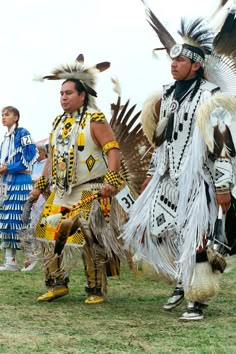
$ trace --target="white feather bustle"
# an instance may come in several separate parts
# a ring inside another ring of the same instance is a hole
[[[218,122],[209,119],[213,111],[218,108],[223,108],[228,111],[231,115],[232,119],[236,121],[236,97],[226,95],[222,93],[217,93],[209,100],[206,103],[202,104],[198,111],[197,117],[197,121],[196,123],[203,136],[205,142],[211,152],[213,152],[214,146],[213,128]],[[231,121],[228,120],[223,123],[229,125]]]
[[[200,263],[196,263],[191,278],[189,287],[185,293],[185,298],[190,301],[194,302],[196,301],[202,303],[207,300],[213,297],[218,293],[219,289],[220,272],[213,272],[211,267],[208,262],[204,262]]]
[[[151,96],[144,102],[142,110],[140,117],[140,119],[144,133],[151,144],[153,143],[153,137],[159,118],[156,114],[156,106],[157,102],[161,99],[161,93],[156,93]]]

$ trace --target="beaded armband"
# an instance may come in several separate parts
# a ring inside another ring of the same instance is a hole
[[[116,188],[117,188],[122,185],[122,179],[119,173],[115,171],[109,170],[108,170],[105,175],[104,178],[104,183],[108,184]]]
[[[106,143],[102,146],[102,149],[103,153],[107,154],[108,151],[114,148],[119,149],[120,149],[120,147],[117,141],[115,140],[111,141],[110,141]]]
[[[48,187],[49,183],[48,178],[45,176],[40,176],[36,182],[35,181],[34,188],[36,189],[40,189],[38,190],[43,191]]]
[[[91,117],[91,122],[95,122],[104,124],[106,121],[104,113],[100,112],[96,112],[92,114]]]

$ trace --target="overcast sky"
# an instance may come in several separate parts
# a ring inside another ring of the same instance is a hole
[[[121,83],[123,103],[130,98],[132,103],[137,103],[139,108],[148,95],[161,88],[162,84],[171,80],[169,69],[165,56],[158,60],[153,58],[152,51],[159,43],[155,34],[146,20],[143,3],[139,0],[8,0],[0,2],[1,19],[0,24],[0,38],[1,58],[0,63],[1,95],[0,106],[13,105],[19,109],[21,114],[20,125],[28,129],[36,141],[47,137],[50,132],[52,120],[61,112],[59,97],[61,82],[46,81],[42,83],[33,81],[34,76],[49,74],[52,69],[60,64],[69,63],[75,59],[80,52],[84,54],[86,63],[90,65],[103,61],[111,61],[111,68],[105,72],[100,74],[97,88],[98,94],[98,106],[109,116],[110,103],[116,101],[116,96],[112,90],[111,77],[117,77]],[[218,0],[199,0],[195,2],[187,0],[151,0],[147,1],[154,12],[173,34],[180,22],[180,16],[186,15],[191,17],[199,15],[207,16],[215,10],[218,4]],[[4,128],[0,126],[0,137],[5,133]]]

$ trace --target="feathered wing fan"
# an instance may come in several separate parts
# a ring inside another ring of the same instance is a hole
[[[216,84],[220,87],[222,92],[232,95],[236,96],[236,12],[234,7],[229,12],[221,29],[214,39],[213,44],[213,48],[212,53],[208,59],[205,71],[208,79],[212,82]]]
[[[143,132],[141,125],[139,121],[140,112],[135,113],[136,105],[129,107],[129,101],[126,102],[125,105],[121,105],[121,97],[119,96],[117,100],[117,103],[112,105],[113,111],[112,117],[110,123],[121,149],[121,173],[129,185],[132,190],[139,194],[141,189],[141,186],[146,177],[146,174],[148,169],[151,156],[151,146]]]

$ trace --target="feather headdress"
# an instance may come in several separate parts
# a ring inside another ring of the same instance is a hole
[[[181,18],[181,25],[180,29],[178,33],[182,38],[183,44],[177,44],[171,48],[170,53],[170,57],[174,58],[180,55],[186,56],[191,60],[195,62],[199,62],[202,68],[206,67],[205,66],[205,57],[211,53],[214,36],[207,23],[203,18],[198,18],[191,22],[186,18]]]
[[[212,45],[214,36],[212,31],[211,31],[209,26],[203,18],[198,18],[191,22],[186,18],[182,18],[181,21],[181,25],[180,29],[178,33],[182,38],[184,43],[188,44],[192,46],[201,48],[206,54],[210,54],[212,49]]]
[[[206,20],[199,18],[192,22],[192,23],[184,17],[181,21],[181,26],[178,33],[182,38],[183,44],[177,46],[175,39],[147,5],[144,0],[142,0],[145,6],[146,13],[148,22],[154,30],[163,46],[162,48],[155,48],[154,51],[157,50],[165,49],[170,56],[171,57],[179,55],[186,45],[187,49],[184,54],[194,60],[190,53],[195,47],[194,51],[201,55],[201,52],[198,52],[198,47],[204,53],[203,60],[205,56],[204,76],[211,82],[220,87],[222,92],[235,96],[236,96],[236,9],[235,11],[236,5],[234,0],[231,6],[226,10],[226,14],[218,32],[215,34]],[[217,10],[218,14],[227,5],[228,7],[228,1],[222,0]],[[195,59],[199,59],[198,55]]]
[[[97,73],[104,71],[110,67],[110,62],[101,62],[94,65],[95,66],[87,67],[84,64],[84,58],[83,54],[80,54],[73,63],[61,65],[52,70],[50,74],[42,77],[37,80],[41,81],[45,79],[50,80],[61,80],[76,79],[80,81],[85,90],[88,94],[89,102],[89,107],[96,108],[94,97],[97,97],[97,94],[95,90],[97,78]]]

